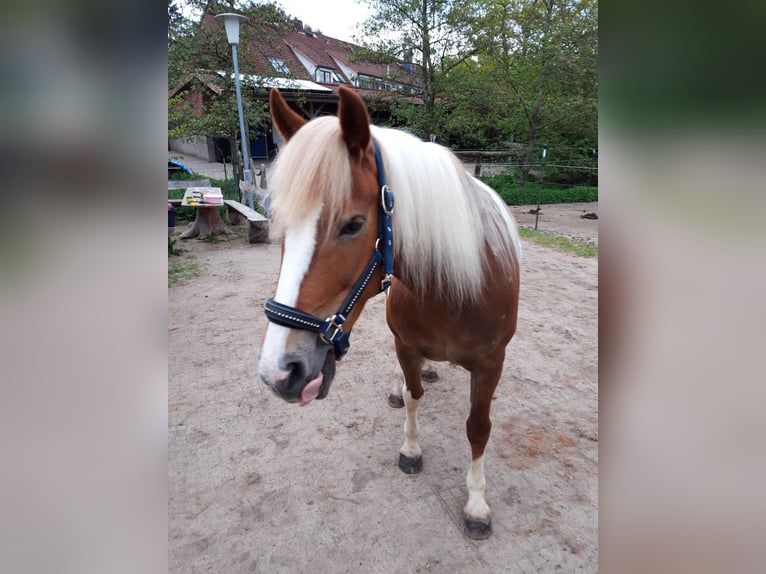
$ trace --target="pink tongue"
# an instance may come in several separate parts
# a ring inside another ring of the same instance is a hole
[[[301,394],[301,399],[300,406],[305,406],[315,399],[319,393],[320,388],[323,381],[323,374],[320,372],[317,378],[311,381],[302,389]]]

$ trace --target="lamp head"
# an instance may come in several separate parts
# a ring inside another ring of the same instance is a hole
[[[239,14],[231,13],[223,13],[215,16],[215,20],[223,21],[225,26],[228,42],[231,45],[237,45],[239,42],[239,31],[240,23],[246,21],[246,17]]]

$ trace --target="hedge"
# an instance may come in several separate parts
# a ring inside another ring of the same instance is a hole
[[[540,193],[539,184],[527,183],[524,188],[520,188],[507,176],[501,174],[482,177],[478,178],[495,190],[508,205],[529,205],[538,203],[538,194],[540,194],[540,204],[592,202],[598,201],[598,188],[582,186],[567,188],[543,188]]]

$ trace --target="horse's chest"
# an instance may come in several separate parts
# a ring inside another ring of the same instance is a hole
[[[399,341],[408,347],[418,350],[420,354],[434,361],[449,361],[460,365],[466,356],[474,358],[477,352],[482,354],[494,348],[499,344],[506,342],[506,328],[498,320],[476,322],[480,317],[474,315],[474,322],[468,321],[464,313],[457,313],[444,306],[390,305],[388,311],[388,325]]]

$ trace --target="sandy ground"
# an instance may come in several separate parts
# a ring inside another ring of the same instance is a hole
[[[597,348],[598,262],[525,242],[518,333],[510,345],[505,368],[492,408],[493,430],[486,456],[487,499],[493,510],[493,536],[484,542],[465,539],[460,527],[470,449],[464,433],[468,409],[468,373],[457,367],[439,364],[440,381],[428,384],[419,416],[425,470],[419,475],[405,475],[396,467],[405,413],[385,404],[395,357],[391,336],[385,324],[383,295],[369,302],[351,337],[351,350],[340,364],[328,398],[303,408],[283,402],[262,387],[255,376],[259,345],[266,323],[262,306],[273,293],[278,275],[279,246],[246,244],[244,228],[222,243],[189,240],[181,245],[185,252],[170,262],[197,262],[200,273],[169,288],[169,571],[174,573],[301,572],[336,573],[597,572],[597,459],[598,455]],[[597,211],[597,204],[544,206],[538,228],[597,242],[597,222],[578,217],[584,211]],[[535,225],[527,206],[510,208],[521,225]]]

